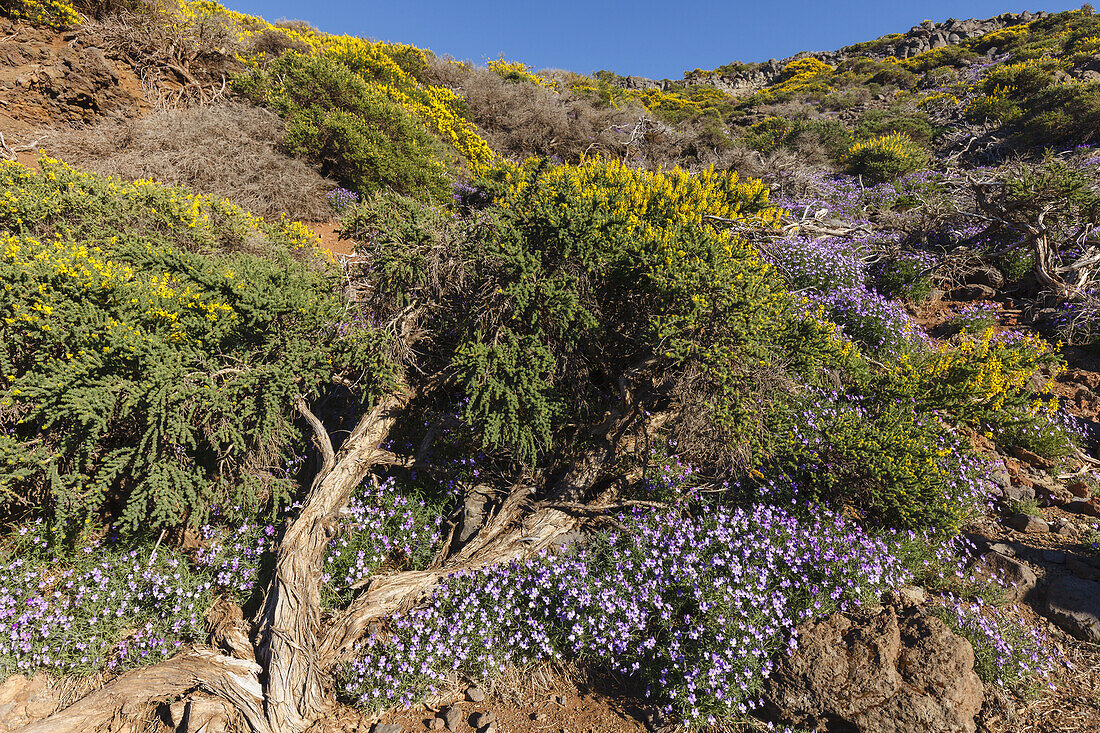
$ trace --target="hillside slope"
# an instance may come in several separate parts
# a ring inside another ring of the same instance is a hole
[[[0,730],[64,731],[611,730],[1093,731],[1100,728],[1100,288],[1100,147],[1100,18],[1089,10],[934,23],[836,51],[688,73],[679,82],[537,70],[502,58],[480,68],[410,46],[325,34],[299,21],[273,23],[211,3],[16,1],[0,26],[0,517],[0,674]]]

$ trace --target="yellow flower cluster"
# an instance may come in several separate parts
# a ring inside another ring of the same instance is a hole
[[[535,74],[531,70],[526,64],[516,61],[507,61],[502,57],[495,60],[489,60],[488,68],[508,81],[521,81],[533,84],[556,92],[557,88],[554,83]]]
[[[890,134],[876,137],[856,143],[849,148],[848,155],[853,156],[865,151],[881,151],[890,153],[901,158],[907,158],[912,154],[913,140],[905,133],[895,132]]]
[[[73,6],[71,0],[9,0],[0,12],[14,18],[28,21],[34,24],[44,25],[56,28],[61,28],[78,24],[81,20],[81,16]]]
[[[1043,396],[1050,394],[1057,369],[1036,388],[1033,382],[1040,366],[1057,361],[1057,349],[1035,334],[1006,337],[991,328],[979,334],[963,334],[917,360],[901,359],[891,365],[891,382],[896,385],[905,385],[909,395],[957,413],[962,417],[999,411],[1009,407],[1025,406],[1033,414],[1042,408],[1050,408],[1050,401],[1044,401]]]
[[[0,266],[7,274],[4,290],[11,291],[13,281],[24,286],[35,283],[33,301],[28,307],[17,298],[8,300],[11,311],[0,318],[5,325],[36,323],[42,331],[51,331],[50,324],[42,319],[59,307],[103,297],[109,292],[138,308],[152,322],[161,322],[169,327],[168,338],[175,342],[187,342],[186,328],[179,318],[188,312],[213,323],[222,317],[237,318],[229,304],[196,292],[189,286],[177,287],[169,275],[153,276],[146,280],[136,277],[132,267],[111,260],[103,249],[66,239],[44,242],[34,238],[0,235]],[[140,327],[112,320],[111,329],[124,331],[129,348],[133,348],[139,340],[150,340]]]
[[[93,206],[102,198],[125,199],[131,207],[130,214],[161,223],[167,228],[184,227],[197,242],[214,242],[230,233],[240,241],[278,239],[289,247],[321,260],[332,259],[321,247],[319,237],[303,224],[283,218],[276,222],[268,222],[226,199],[219,199],[142,179],[128,183],[79,170],[59,161],[42,155],[39,160],[40,171],[36,172],[16,162],[0,160],[0,214],[11,215],[17,227],[31,224],[23,215],[48,223],[61,235],[67,232],[66,217],[81,206]]]
[[[759,104],[781,99],[790,95],[815,93],[824,94],[836,89],[831,84],[834,68],[826,63],[814,57],[805,57],[787,64],[784,68],[779,82],[755,93],[753,97]]]
[[[825,73],[830,73],[834,70],[833,67],[821,60],[813,57],[804,57],[804,58],[793,61],[784,66],[782,77],[785,80],[789,80],[799,78],[803,79]]]
[[[938,91],[925,96],[917,103],[917,107],[921,109],[946,109],[960,105],[960,100],[953,93]]]
[[[340,61],[359,74],[379,92],[414,115],[462,155],[475,172],[483,172],[492,162],[495,156],[487,143],[479,136],[474,125],[461,115],[463,104],[461,98],[451,90],[423,83],[416,78],[414,70],[426,68],[427,61],[422,50],[411,45],[374,42],[352,36],[327,34],[302,26],[276,26],[259,17],[230,11],[212,0],[180,0],[181,18],[203,13],[219,15],[234,25],[239,43],[245,44],[256,35],[267,32],[284,34],[291,42],[307,46],[311,53],[326,55]],[[245,54],[240,57],[243,62],[253,66],[263,62],[263,54]]]
[[[629,230],[639,234],[652,226],[649,222],[662,221],[662,229],[671,230],[676,224],[702,226],[710,216],[754,226],[775,226],[784,215],[781,209],[767,205],[769,192],[763,182],[757,179],[740,180],[736,172],[717,171],[711,167],[695,175],[681,169],[649,171],[630,167],[618,160],[590,159],[580,164],[556,166],[545,173],[542,179],[552,186],[575,188],[592,206],[618,221],[625,221]],[[541,161],[532,159],[519,166],[509,163],[497,164],[510,188],[507,200],[520,200],[531,178],[522,174],[542,165]],[[500,205],[507,207],[509,202],[505,199]],[[724,229],[724,237],[729,238],[729,231]]]

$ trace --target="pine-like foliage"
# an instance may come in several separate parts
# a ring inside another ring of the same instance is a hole
[[[24,506],[43,508],[68,530],[103,513],[130,530],[199,522],[214,508],[249,512],[286,503],[296,472],[295,446],[301,443],[291,419],[295,397],[323,388],[337,371],[364,373],[363,395],[370,395],[388,377],[382,338],[365,326],[346,323],[332,274],[304,226],[282,223],[268,224],[231,205],[148,182],[125,184],[75,171],[45,158],[38,174],[11,162],[0,168],[0,393],[0,454],[15,470],[5,475],[3,501],[9,510]]]
[[[765,407],[756,392],[766,373],[786,364],[812,379],[821,360],[843,360],[848,353],[830,329],[804,319],[776,273],[748,241],[728,231],[729,220],[750,228],[769,227],[777,215],[759,181],[743,181],[728,173],[645,172],[615,162],[591,161],[579,166],[554,166],[539,162],[499,165],[481,182],[493,205],[458,219],[395,195],[369,202],[345,218],[345,230],[358,239],[370,262],[369,281],[378,317],[385,320],[411,307],[421,310],[431,345],[417,347],[418,370],[450,374],[459,388],[448,408],[476,435],[481,447],[537,465],[546,454],[569,450],[623,398],[622,389],[647,383],[653,410],[689,401],[691,418],[677,427],[706,449],[728,461],[754,440]]]

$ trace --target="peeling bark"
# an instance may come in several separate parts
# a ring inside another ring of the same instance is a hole
[[[127,672],[104,687],[45,719],[20,728],[18,733],[89,733],[106,729],[117,716],[137,714],[150,705],[200,688],[224,700],[241,713],[254,733],[274,733],[275,729],[268,724],[263,711],[263,690],[259,681],[260,666],[254,662],[226,656],[208,649],[199,648],[183,653],[161,663]]]
[[[312,485],[297,517],[290,523],[278,546],[274,575],[251,634],[238,606],[223,599],[208,614],[212,643],[227,654],[212,649],[198,648],[158,664],[126,673],[104,687],[42,721],[21,729],[21,733],[60,733],[104,730],[119,714],[134,714],[157,702],[202,690],[225,702],[242,716],[253,733],[296,733],[309,727],[329,706],[330,669],[351,657],[371,622],[416,604],[447,575],[520,559],[547,548],[578,525],[576,506],[583,506],[584,497],[615,463],[618,447],[638,412],[625,404],[607,416],[604,445],[581,457],[546,493],[545,503],[533,503],[531,486],[517,485],[472,540],[448,557],[441,555],[431,569],[375,577],[345,612],[325,629],[321,622],[321,580],[324,551],[340,512],[374,466],[393,464],[393,455],[380,448],[410,396],[406,391],[386,396],[359,422],[336,452],[321,422],[301,400],[295,406],[314,430],[314,440],[324,459],[324,468]],[[611,487],[599,498],[607,502],[615,490]]]

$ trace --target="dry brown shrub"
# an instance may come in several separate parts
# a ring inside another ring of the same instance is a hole
[[[475,123],[490,146],[504,156],[516,159],[539,156],[574,162],[585,156],[601,155],[619,157],[626,153],[631,130],[639,118],[647,114],[644,110],[632,107],[601,109],[563,89],[559,93],[533,84],[506,81],[495,72],[444,59],[431,58],[423,79],[429,83],[448,87],[461,95],[467,106],[469,119]]]
[[[49,140],[49,153],[81,168],[129,180],[148,179],[185,186],[192,190],[232,201],[265,218],[277,218],[284,213],[293,218],[314,221],[327,220],[333,215],[324,195],[334,185],[301,160],[280,153],[277,147],[284,130],[282,121],[270,111],[238,102],[184,110],[166,110],[132,121],[107,120],[91,128],[60,133]]]
[[[289,51],[294,51],[300,53],[309,53],[309,45],[302,41],[292,38],[285,34],[273,29],[267,29],[249,38],[249,53],[262,53],[271,59]]]
[[[187,91],[176,96],[186,102],[208,103],[222,95],[229,75],[243,68],[234,55],[241,49],[234,22],[224,11],[204,10],[184,19],[178,18],[168,4],[157,0],[134,0],[130,2],[119,1],[107,3],[112,10],[89,19],[81,27],[82,31],[113,58],[125,60],[142,80],[147,93],[153,98],[167,97],[172,92]]]

